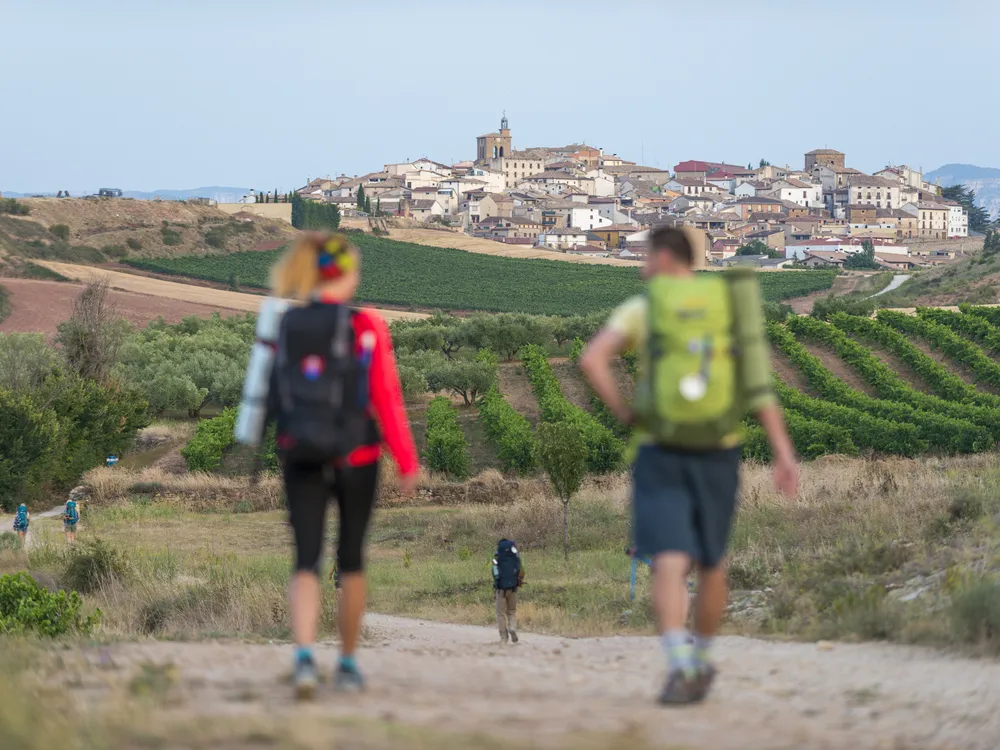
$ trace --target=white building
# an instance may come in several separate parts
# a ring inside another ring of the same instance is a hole
[[[785,253],[787,259],[804,260],[807,253],[824,252],[835,252],[849,254],[860,252],[865,241],[870,241],[877,252],[905,255],[909,255],[909,248],[885,239],[876,238],[872,239],[853,237],[839,237],[837,238],[818,238],[786,242]]]
[[[883,208],[892,210],[900,208],[903,204],[901,197],[901,185],[897,182],[882,177],[859,174],[850,174],[847,181],[848,197],[848,205],[872,205],[878,208]]]
[[[407,172],[403,175],[405,186],[410,189],[415,189],[421,187],[437,187],[443,182],[449,179],[449,175],[437,171],[422,169],[415,169]]]
[[[568,249],[578,245],[582,246],[587,244],[587,232],[578,229],[570,228],[563,229],[550,229],[538,235],[538,246],[554,249]]]
[[[426,158],[422,158],[412,162],[408,162],[392,164],[385,164],[384,171],[392,175],[401,176],[408,172],[424,170],[438,172],[450,176],[452,172],[451,167]]]
[[[824,204],[822,183],[808,183],[792,178],[786,178],[775,181],[766,194],[784,201],[791,202],[803,207],[822,207]]]
[[[948,238],[968,237],[968,215],[965,209],[962,205],[952,201],[938,199],[938,203],[947,206],[949,210],[948,221]]]

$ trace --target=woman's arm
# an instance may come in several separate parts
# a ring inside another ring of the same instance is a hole
[[[380,316],[367,309],[364,313],[371,325],[371,330],[376,335],[369,377],[371,402],[385,442],[397,464],[401,475],[406,476],[415,474],[419,467],[417,452],[407,416],[388,327]]]

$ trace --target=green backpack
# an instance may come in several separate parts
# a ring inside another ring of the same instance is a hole
[[[650,280],[647,293],[649,314],[645,368],[637,387],[635,403],[639,426],[661,444],[694,449],[706,449],[719,446],[725,438],[737,430],[746,413],[747,387],[739,352],[748,332],[764,337],[758,285],[753,270],[741,269],[743,273],[701,273],[685,278],[662,276]]]

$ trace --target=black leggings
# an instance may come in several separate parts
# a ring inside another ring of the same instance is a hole
[[[290,524],[293,528],[296,551],[296,571],[318,572],[325,532],[326,513],[331,495],[335,497],[339,510],[339,527],[337,557],[338,569],[341,574],[363,571],[363,546],[375,501],[378,471],[377,462],[366,466],[334,469],[330,467],[289,465],[283,469]]]

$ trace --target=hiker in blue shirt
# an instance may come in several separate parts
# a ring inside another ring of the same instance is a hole
[[[65,512],[63,516],[64,524],[64,530],[68,544],[73,545],[75,541],[76,532],[80,517],[77,502],[73,500],[69,500],[66,504]]]
[[[13,528],[24,545],[30,522],[30,514],[25,504],[21,503],[18,507],[15,517]]]

